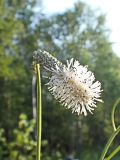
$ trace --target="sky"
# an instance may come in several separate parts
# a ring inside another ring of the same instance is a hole
[[[90,5],[92,7],[90,8],[97,9],[97,8],[101,9],[102,12],[106,14],[106,25],[110,28],[111,32],[110,41],[113,42],[113,50],[114,50],[116,54],[120,56],[120,19],[119,21],[120,13],[120,0],[82,0],[82,2],[84,2]],[[65,10],[70,8],[73,7],[74,3],[80,0],[43,0],[42,2],[44,10],[45,13],[49,13],[50,14],[55,13],[59,13],[65,11]]]

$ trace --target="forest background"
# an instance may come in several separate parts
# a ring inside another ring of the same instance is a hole
[[[33,118],[32,87],[33,76],[32,61],[33,51],[39,48],[47,51],[51,53],[64,63],[66,63],[66,60],[72,58],[79,60],[82,65],[88,65],[89,69],[95,73],[96,79],[102,83],[103,91],[102,96],[104,103],[98,105],[93,114],[86,117],[74,115],[59,104],[48,91],[45,85],[48,81],[44,76],[49,76],[42,68],[42,104],[43,102],[42,113],[42,160],[61,160],[66,158],[67,156],[72,155],[76,158],[84,160],[97,160],[101,153],[105,144],[112,133],[111,117],[111,110],[114,103],[120,96],[120,59],[114,52],[112,48],[112,44],[109,39],[110,31],[106,24],[105,15],[101,14],[100,10],[93,10],[86,4],[80,1],[74,4],[73,8],[59,14],[49,15],[44,15],[41,4],[41,11],[37,15],[33,8],[36,4],[35,0],[18,1],[16,0],[1,0],[0,3],[0,160],[31,160],[35,159],[36,149],[36,131],[35,122]],[[119,144],[120,138],[118,135],[110,151],[114,149]],[[119,118],[120,110],[118,109],[116,113],[116,123],[119,123],[120,119]],[[116,155],[116,160],[120,159],[120,155]]]

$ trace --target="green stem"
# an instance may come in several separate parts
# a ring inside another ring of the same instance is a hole
[[[40,65],[38,64],[36,64],[37,78],[37,155],[36,159],[39,160],[40,160],[41,154],[41,130],[42,126],[41,128],[42,122],[42,115],[41,117],[42,113],[41,96],[41,86],[40,71]]]
[[[120,144],[106,159],[107,160],[111,160],[111,158],[113,158],[120,150]]]
[[[117,131],[114,131],[107,143],[105,147],[99,160],[104,160],[106,154],[109,148],[117,134],[120,132],[120,126],[117,126],[119,127],[115,130]]]
[[[114,131],[116,130],[115,120],[114,116],[115,118],[114,114],[115,116],[115,110],[117,106],[120,101],[120,97],[115,103],[113,107],[111,116],[112,124]]]

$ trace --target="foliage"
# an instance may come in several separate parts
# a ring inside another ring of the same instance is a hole
[[[9,141],[5,136],[5,134],[4,129],[0,129],[0,159],[5,160],[9,159],[10,160],[31,160],[35,159],[36,155],[36,142],[34,138],[35,125],[35,121],[34,119],[30,120],[29,121],[27,117],[25,114],[21,114],[19,117],[18,127],[14,129],[13,128],[12,135],[12,139]],[[61,160],[62,156],[60,152],[59,151],[53,151],[50,157],[47,152],[43,153],[42,158],[45,160],[57,160],[55,159]],[[42,146],[44,149],[48,147],[48,143],[47,140],[43,140],[45,141],[42,141]]]
[[[35,159],[36,151],[36,143],[34,139],[33,140],[33,135],[32,135],[34,131],[35,122],[34,120],[28,121],[28,120],[25,114],[21,114],[19,118],[20,118],[18,125],[18,128],[15,128],[12,132],[12,138],[10,142],[5,136],[4,130],[2,128],[0,131],[0,141],[1,145],[0,152],[0,159],[7,160],[7,159],[12,160],[17,160],[15,159],[22,160],[30,160]]]

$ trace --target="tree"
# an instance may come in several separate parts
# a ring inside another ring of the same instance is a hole
[[[7,1],[2,0],[0,3],[1,3],[0,8],[0,17],[1,15],[0,23],[0,39],[1,43],[0,50],[0,81],[1,89],[0,87],[1,92],[0,97],[1,111],[0,122],[1,120],[0,126],[4,126],[7,130],[9,130],[8,126],[11,128],[15,125],[19,115],[21,112],[25,112],[29,114],[27,115],[32,115],[32,108],[31,110],[32,105],[31,96],[32,98],[31,90],[32,68],[31,66],[32,62],[32,53],[35,48],[37,45],[36,40],[35,40],[37,35],[34,35],[35,30],[34,32],[30,25],[32,24],[31,17],[33,17],[34,13],[31,9],[35,2],[34,0],[33,1],[29,1],[29,0],[25,2],[21,1],[21,2],[9,0]],[[5,132],[10,136],[9,132]],[[29,8],[26,7],[29,5]]]

